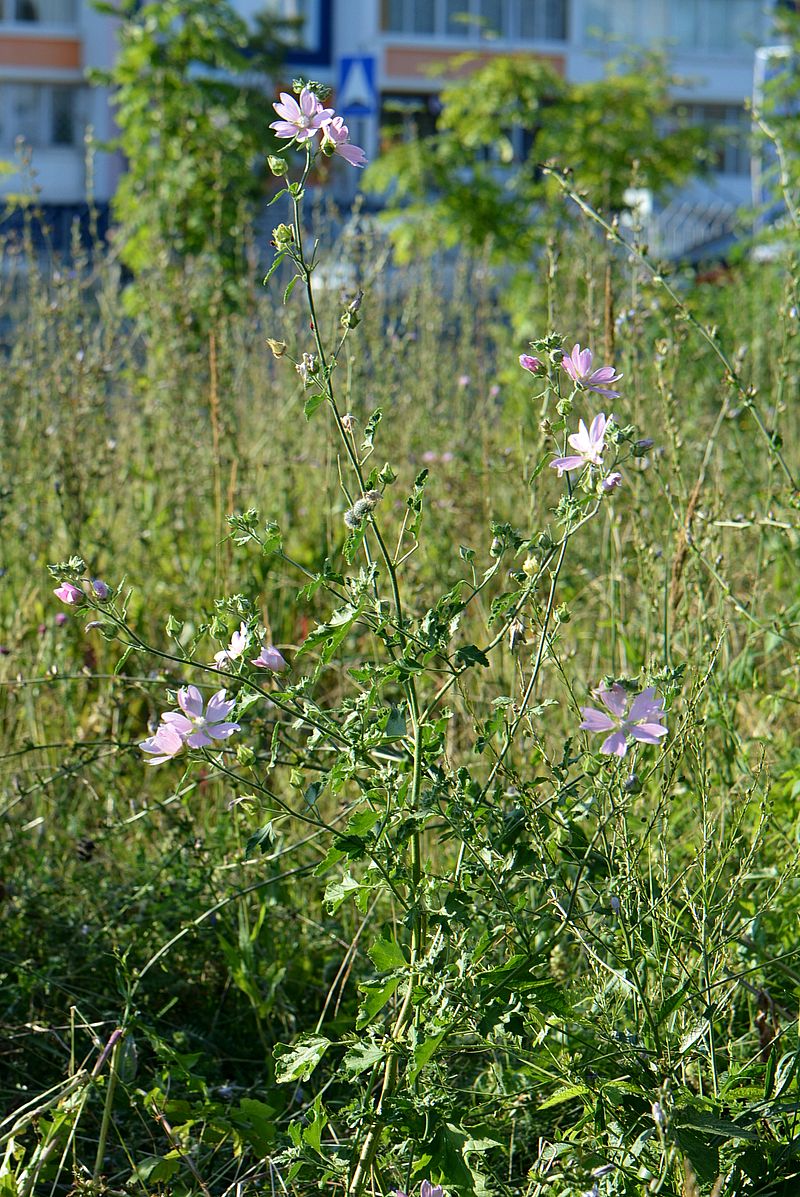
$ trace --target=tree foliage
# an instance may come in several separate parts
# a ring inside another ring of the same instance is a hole
[[[124,233],[123,261],[138,273],[168,244],[170,254],[182,258],[215,250],[229,272],[239,276],[242,264],[241,236],[247,214],[261,187],[255,165],[269,146],[270,96],[263,79],[281,61],[286,25],[261,18],[253,35],[228,0],[164,0],[142,4],[126,0],[121,7],[97,3],[98,9],[120,16],[119,51],[109,71],[95,74],[95,81],[111,86],[119,134],[116,144],[126,157],[127,167],[113,200],[113,212]]]
[[[391,205],[404,213],[395,235],[400,247],[464,243],[477,249],[491,243],[502,258],[525,259],[547,225],[547,206],[555,194],[541,167],[548,162],[573,173],[575,185],[594,203],[614,213],[626,208],[626,192],[633,184],[659,194],[683,182],[702,165],[705,133],[676,108],[670,91],[675,83],[660,55],[650,52],[618,62],[615,71],[599,81],[577,84],[566,82],[545,62],[523,56],[497,57],[445,86],[441,95],[442,109],[435,135],[410,141],[396,141],[369,170],[368,184],[389,193]],[[455,61],[462,69],[471,62],[469,55]]]

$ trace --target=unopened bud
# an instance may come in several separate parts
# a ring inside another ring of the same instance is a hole
[[[272,338],[267,338],[266,342],[272,353],[275,358],[279,358],[285,354],[287,347],[285,342],[276,340]]]
[[[534,556],[530,556],[525,559],[522,569],[525,575],[529,578],[533,577],[538,573],[540,566],[540,561],[538,557]]]
[[[294,231],[291,226],[283,223],[273,229],[272,243],[278,250],[284,250],[294,243]]]
[[[649,437],[638,440],[633,444],[632,449],[634,457],[641,457],[645,455],[648,450],[652,448],[654,444],[654,439]]]
[[[106,583],[99,579],[94,579],[92,582],[92,588],[95,595],[101,602],[107,601],[110,597],[111,593],[110,589]]]
[[[279,177],[285,176],[288,172],[289,168],[288,163],[281,157],[274,155],[268,155],[268,164],[271,171],[274,176]]]

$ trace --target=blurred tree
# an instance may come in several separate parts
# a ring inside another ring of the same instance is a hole
[[[762,214],[765,226],[779,225],[779,234],[782,238],[786,232],[784,216],[788,213],[795,227],[800,228],[800,71],[800,13],[785,5],[775,17],[780,41],[766,64],[761,94],[754,96],[760,141],[758,164],[760,200],[765,210]]]
[[[703,165],[706,132],[691,124],[672,99],[673,80],[661,55],[648,53],[618,61],[615,72],[597,82],[568,84],[547,64],[527,56],[497,57],[445,86],[441,94],[442,108],[436,134],[416,140],[394,142],[368,170],[367,184],[388,194],[392,208],[403,212],[394,234],[400,251],[462,243],[478,248],[491,244],[503,260],[526,260],[548,225],[548,201],[554,197],[554,184],[543,175],[541,166],[549,162],[573,173],[575,186],[595,204],[612,213],[624,210],[629,187],[647,188],[657,195],[685,181]],[[455,61],[462,68],[471,63],[468,55]]]
[[[93,81],[111,86],[119,136],[115,144],[124,152],[128,165],[113,200],[113,214],[123,233],[122,259],[136,274],[166,252],[172,260],[210,254],[219,261],[232,281],[240,278],[245,265],[243,230],[262,185],[256,166],[272,143],[270,93],[263,80],[273,76],[288,44],[289,23],[261,17],[253,33],[227,0],[125,0],[119,5],[94,0],[96,9],[120,17],[119,52],[111,69],[93,74]]]

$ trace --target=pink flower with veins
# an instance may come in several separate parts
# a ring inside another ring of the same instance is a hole
[[[78,605],[85,598],[84,593],[80,588],[69,582],[63,582],[53,593],[67,605]]]
[[[617,489],[622,485],[623,479],[622,474],[618,471],[612,471],[602,479],[600,486],[604,492],[612,492]]]
[[[538,374],[543,372],[544,368],[540,359],[528,354],[521,354],[519,357],[519,365],[525,370],[533,374]]]
[[[184,746],[184,739],[174,727],[167,723],[161,723],[152,737],[147,739],[138,745],[143,752],[153,755],[151,760],[147,761],[147,765],[158,765],[172,759],[181,752]]]
[[[603,366],[592,371],[593,354],[589,348],[582,350],[576,342],[570,355],[564,354],[561,364],[573,381],[588,390],[593,391],[608,398],[617,398],[621,392],[609,389],[609,384],[617,382],[622,378],[622,374],[617,374],[613,366]]]
[[[274,672],[280,672],[288,668],[288,664],[280,652],[274,646],[262,645],[259,656],[250,662],[257,667],[268,669]]]
[[[349,139],[349,130],[340,116],[335,116],[325,122],[322,129],[323,136],[322,145],[323,150],[341,156],[351,165],[362,168],[367,164],[367,158],[363,149],[351,143]]]
[[[280,103],[273,103],[273,108],[281,119],[271,123],[270,127],[275,131],[277,137],[284,139],[295,139],[299,143],[307,141],[316,136],[325,122],[333,118],[335,114],[333,109],[324,108],[315,94],[307,88],[303,88],[298,101],[291,95],[284,92],[280,93]]]
[[[550,467],[556,469],[559,477],[566,473],[588,466],[598,468],[602,466],[602,456],[605,450],[604,436],[607,425],[612,416],[607,419],[604,413],[599,413],[593,420],[588,430],[583,420],[579,420],[579,431],[568,437],[568,443],[575,450],[574,454],[556,458],[550,463]]]
[[[168,712],[162,715],[162,721],[177,732],[190,747],[198,748],[212,745],[215,740],[223,740],[240,730],[240,724],[233,722],[228,722],[228,718],[235,704],[232,700],[228,700],[224,689],[217,692],[209,700],[205,710],[202,696],[197,688],[192,685],[179,689],[177,696],[178,704],[181,709],[177,712]]]
[[[666,715],[663,709],[664,700],[653,687],[648,687],[630,701],[629,693],[620,684],[614,684],[610,690],[600,689],[593,693],[603,704],[606,710],[590,707],[580,707],[583,720],[579,728],[592,732],[611,732],[601,746],[600,751],[605,754],[624,757],[628,747],[628,737],[645,744],[657,745],[662,737],[668,735],[668,729],[663,724]]]
[[[221,667],[238,659],[244,654],[250,639],[246,623],[242,620],[239,630],[233,633],[228,647],[215,654],[214,661],[217,667]]]

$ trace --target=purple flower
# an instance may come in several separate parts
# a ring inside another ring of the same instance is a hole
[[[84,600],[84,593],[80,588],[69,582],[63,582],[60,587],[54,590],[54,594],[67,605],[78,605]]]
[[[438,1185],[434,1186],[426,1179],[421,1182],[420,1189],[420,1197],[443,1197],[443,1187]]]
[[[587,348],[582,351],[579,344],[575,344],[570,355],[564,354],[561,364],[573,381],[586,389],[590,390],[609,398],[617,398],[620,392],[609,389],[608,385],[617,381],[623,376],[616,373],[613,366],[604,366],[592,371],[592,364],[593,356],[591,350]]]
[[[162,715],[162,721],[175,730],[189,746],[197,748],[212,745],[214,741],[226,739],[235,732],[240,730],[240,724],[227,721],[235,702],[228,700],[224,689],[217,692],[209,700],[205,710],[202,697],[198,689],[192,685],[179,689],[177,697],[180,712],[168,712]]]
[[[612,471],[602,479],[600,486],[604,492],[612,492],[617,489],[622,485],[623,479],[622,474],[618,471]]]
[[[171,759],[181,752],[184,746],[184,738],[175,727],[168,723],[161,723],[152,737],[147,739],[139,744],[140,749],[144,752],[152,755],[152,759],[146,762],[150,765],[158,765]]]
[[[102,579],[94,579],[92,582],[92,588],[97,598],[101,601],[106,601],[109,599],[111,592],[107,584]]]
[[[642,743],[657,745],[660,739],[669,732],[663,722],[666,716],[663,708],[663,698],[657,695],[654,687],[648,687],[629,702],[630,696],[620,684],[614,684],[610,690],[600,689],[593,693],[604,704],[605,710],[589,707],[579,708],[584,719],[579,728],[592,732],[611,732],[601,746],[600,751],[605,754],[623,757],[628,749],[628,736]]]
[[[536,357],[526,354],[519,355],[519,365],[525,370],[533,374],[538,374],[544,371],[543,363]]]
[[[221,667],[238,659],[244,654],[250,638],[246,623],[242,620],[239,630],[233,633],[228,647],[215,654],[214,661],[217,667]]]
[[[59,627],[64,626],[68,619],[67,615],[63,612],[58,611],[54,618],[55,625]]]
[[[253,665],[276,672],[280,672],[289,667],[283,655],[274,646],[262,645],[259,656],[251,661]]]
[[[362,168],[368,163],[364,150],[349,142],[349,131],[341,116],[334,116],[331,120],[326,120],[322,128],[323,135],[322,148],[324,152],[338,155],[342,157],[351,165]]]
[[[471,376],[466,374],[461,374],[458,379],[458,383],[459,387],[464,388],[468,387],[471,382]]]
[[[605,449],[604,435],[608,421],[604,413],[600,413],[593,420],[588,431],[583,420],[579,420],[579,431],[569,436],[568,442],[575,450],[575,454],[556,458],[550,464],[551,468],[557,469],[559,478],[565,473],[588,466],[600,467],[602,463],[602,455]]]
[[[307,88],[303,88],[299,97],[299,102],[291,95],[284,92],[280,93],[280,103],[273,103],[274,109],[281,119],[269,125],[279,138],[287,139],[295,138],[299,144],[315,137],[325,122],[334,117],[334,110],[324,108],[315,94]]]

